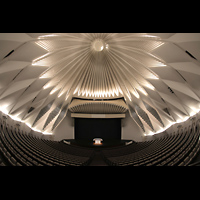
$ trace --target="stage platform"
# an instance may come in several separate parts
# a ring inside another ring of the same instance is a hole
[[[61,141],[65,142],[64,141],[67,143],[70,143],[72,145],[85,147],[92,148],[103,148],[116,147],[125,145],[127,145],[125,144],[129,142],[133,140],[120,140],[110,139],[106,139],[102,141],[102,144],[96,144],[92,141],[94,140],[78,139],[80,140],[70,139],[65,139]]]

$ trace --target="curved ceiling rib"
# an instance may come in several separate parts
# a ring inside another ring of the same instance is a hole
[[[129,113],[135,123],[143,130],[143,134],[153,134],[161,132],[174,123],[186,120],[188,117],[193,115],[200,110],[200,71],[199,54],[200,34],[160,33],[63,33],[39,34],[41,33],[34,33],[22,34],[0,34],[0,110],[9,115],[14,119],[22,121],[26,123],[35,130],[45,133],[52,133],[64,118],[67,112],[73,97],[88,99],[109,99],[124,98]],[[71,110],[78,109],[84,110],[84,106],[89,110],[89,104],[85,103],[81,107],[71,108]],[[106,109],[106,105],[102,104]]]

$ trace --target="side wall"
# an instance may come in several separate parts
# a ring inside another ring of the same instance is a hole
[[[187,121],[175,124],[170,127],[165,131],[161,133],[153,135],[154,136],[143,136],[143,132],[142,131],[135,123],[130,116],[128,112],[126,114],[126,118],[122,119],[121,122],[121,128],[122,126],[121,134],[121,138],[124,139],[138,141],[143,141],[155,139],[163,136],[167,134],[175,134],[179,128],[183,129],[187,128],[192,125],[192,123],[198,120],[200,120],[200,112],[195,115],[190,117]],[[43,135],[42,133],[31,130],[26,124],[16,121],[15,121],[8,116],[7,116],[6,123],[13,127],[18,128],[27,134],[34,135],[40,138],[52,140],[59,141],[63,139],[74,139],[74,118],[71,118],[71,112],[69,111],[67,115],[63,121],[61,123],[55,130],[53,134],[54,135]],[[6,115],[4,113],[0,112],[0,117],[3,121],[6,120],[2,117]]]
[[[126,115],[126,117],[125,118],[121,120],[121,125],[122,129],[121,130],[121,139],[127,140],[142,141],[143,137],[143,133],[142,131],[136,124],[130,116],[129,112],[127,110]]]
[[[55,142],[56,141],[59,141],[63,139],[74,139],[74,118],[71,117],[71,113],[72,112],[68,111],[66,116],[56,129],[55,129],[53,133],[54,137]]]

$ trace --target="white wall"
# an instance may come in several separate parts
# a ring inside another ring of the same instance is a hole
[[[195,115],[191,117],[186,121],[181,123],[177,123],[173,125],[165,131],[162,133],[157,134],[152,136],[143,136],[143,132],[142,131],[135,123],[132,119],[127,110],[125,118],[121,120],[122,130],[122,139],[128,140],[141,141],[150,140],[162,137],[167,134],[172,134],[177,132],[179,126],[182,126],[183,130],[187,127],[192,124],[193,120],[197,121],[200,117],[200,112]],[[7,117],[6,123],[7,123],[11,126],[16,127],[16,123],[21,124],[19,128],[28,134],[33,135],[34,135],[40,138],[53,140],[58,141],[62,140],[63,139],[74,139],[74,118],[71,117],[71,113],[72,112],[68,111],[67,115],[56,129],[54,130],[53,135],[42,135],[41,133],[31,130],[26,124],[18,122],[13,120],[8,116]],[[0,118],[5,115],[1,111],[0,113]]]
[[[122,139],[132,140],[137,141],[142,141],[143,139],[144,138],[140,135],[143,135],[142,131],[135,123],[130,116],[128,112],[126,112],[126,116],[125,118],[121,120],[122,130]],[[71,113],[72,112],[68,111],[67,115],[55,130],[53,134],[54,135],[53,138],[55,141],[59,141],[63,139],[74,139],[74,118],[71,117]]]
[[[74,139],[74,118],[71,117],[71,113],[72,112],[68,111],[66,116],[63,120],[53,132],[54,138],[55,141],[59,141],[63,139]]]
[[[143,135],[142,131],[136,124],[130,116],[129,112],[127,111],[126,113],[126,117],[125,118],[121,120],[121,122],[122,130],[121,128],[122,133],[121,138],[125,140],[131,140],[138,141],[142,141],[143,137],[141,136]]]
[[[126,112],[126,116],[125,118],[121,120],[122,130],[122,139],[132,140],[137,141],[142,141],[143,139],[142,135],[143,135],[142,131],[135,123],[130,116],[128,112]],[[71,113],[69,110],[67,115],[55,130],[54,133],[54,140],[59,141],[63,139],[74,139],[74,118],[71,118]]]
[[[121,120],[121,125],[122,127],[121,132],[122,130],[122,134],[121,138],[125,140],[133,140],[138,142],[142,141],[155,139],[161,137],[162,137],[167,134],[176,133],[178,129],[178,126],[182,125],[184,127],[188,127],[192,122],[192,118],[196,117],[196,119],[200,119],[200,113],[197,114],[191,117],[186,121],[181,123],[178,123],[173,125],[165,131],[161,133],[151,136],[143,136],[143,132],[136,124],[130,116],[128,111],[126,112],[126,116],[125,118]],[[63,139],[74,139],[74,118],[71,118],[71,112],[69,111],[66,117],[56,129],[55,128],[54,135],[54,140],[59,141]]]
[[[162,137],[167,134],[177,134],[177,132],[179,128],[185,130],[185,128],[188,128],[191,124],[192,126],[192,123],[198,120],[199,118],[200,120],[200,112],[196,114],[195,115],[188,118],[185,122],[177,123],[168,128],[167,130],[161,133],[153,135],[154,136],[148,136],[144,137],[143,141],[148,140],[150,140]]]

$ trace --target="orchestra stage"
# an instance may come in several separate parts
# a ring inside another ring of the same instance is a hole
[[[111,139],[104,139],[101,144],[94,144],[96,143],[92,140],[84,139],[65,139],[61,141],[65,143],[67,144],[67,143],[75,146],[79,146],[91,148],[103,148],[116,147],[126,145],[126,143],[133,142],[135,142],[131,140],[127,140]]]

